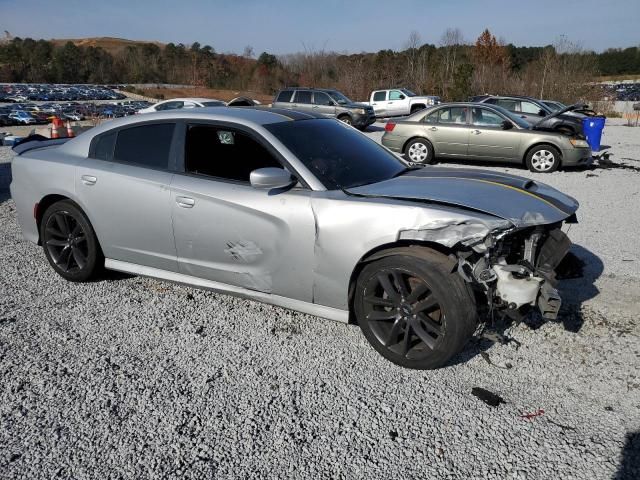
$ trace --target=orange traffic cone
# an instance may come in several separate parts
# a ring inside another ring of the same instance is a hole
[[[52,120],[52,125],[51,138],[60,138],[60,133],[58,129],[64,127],[64,124],[61,119],[56,116],[54,116]]]
[[[66,128],[67,132],[67,137],[69,137],[70,138],[75,136],[69,120],[67,120]]]
[[[50,137],[51,139],[55,139],[59,138],[58,132],[56,127],[54,122],[51,124],[50,125]]]

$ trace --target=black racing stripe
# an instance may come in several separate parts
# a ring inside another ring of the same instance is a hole
[[[574,213],[574,209],[570,206],[558,199],[548,195],[538,192],[535,181],[526,178],[509,176],[505,176],[489,172],[462,170],[454,172],[450,170],[423,169],[409,172],[404,177],[438,178],[447,177],[474,180],[480,180],[500,184],[514,188],[535,196],[547,202],[568,215]]]

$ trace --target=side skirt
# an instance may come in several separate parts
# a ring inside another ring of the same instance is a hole
[[[150,277],[235,296],[274,305],[312,315],[348,324],[349,315],[348,311],[311,303],[276,295],[247,289],[187,275],[107,258],[105,262],[105,268],[112,270],[143,276]]]

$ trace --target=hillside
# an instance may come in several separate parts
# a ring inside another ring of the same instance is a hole
[[[151,43],[163,48],[165,44],[155,41],[139,41],[110,37],[94,37],[92,38],[70,39],[52,39],[49,41],[55,45],[53,46],[62,46],[68,42],[70,42],[79,47],[100,47],[112,55],[116,55],[124,51],[126,47],[133,46],[138,46]]]

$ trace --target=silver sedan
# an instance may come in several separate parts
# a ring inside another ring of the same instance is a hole
[[[389,360],[405,367],[424,369],[443,366],[464,346],[481,320],[479,311],[515,313],[538,307],[547,318],[555,318],[560,305],[553,272],[571,244],[560,229],[563,222],[575,222],[577,201],[543,184],[515,176],[472,170],[410,167],[368,137],[336,120],[288,110],[220,107],[157,113],[110,121],[71,140],[29,141],[16,147],[11,191],[25,238],[40,245],[54,270],[68,281],[87,281],[105,268],[172,281],[252,299],[343,322],[357,322],[371,345]]]

